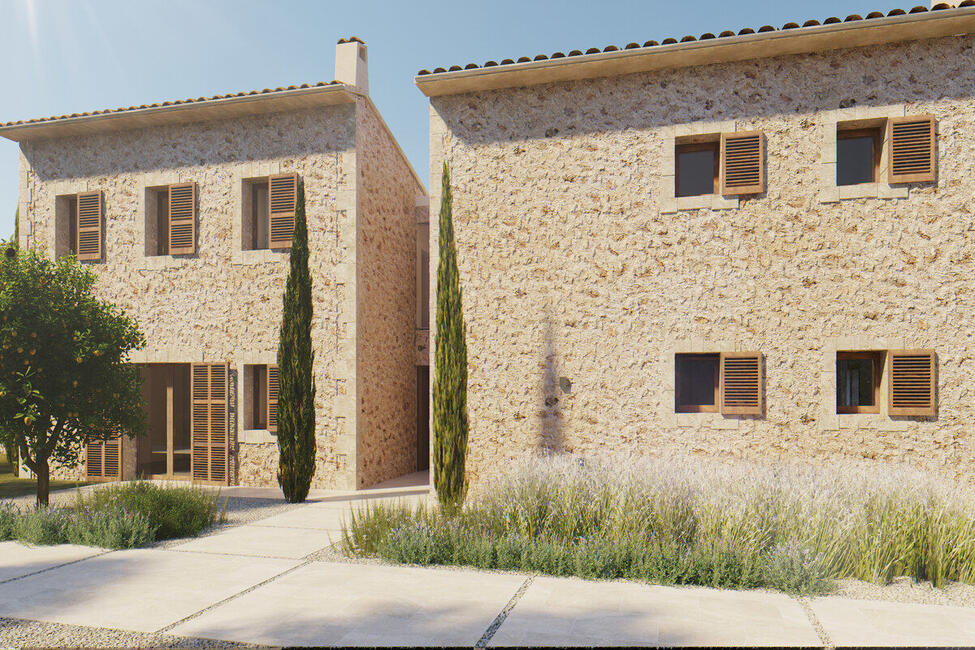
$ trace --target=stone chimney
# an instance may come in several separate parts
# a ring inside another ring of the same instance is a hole
[[[367,48],[364,42],[356,36],[340,39],[336,47],[335,71],[334,79],[343,83],[355,86],[363,93],[368,94],[368,69]]]

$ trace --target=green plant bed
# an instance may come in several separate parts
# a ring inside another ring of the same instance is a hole
[[[79,492],[72,507],[44,507],[21,510],[13,507],[0,507],[0,541],[15,540],[35,544],[52,544],[69,543],[116,549],[142,547],[159,540],[194,536],[221,520],[223,514],[218,512],[219,494],[199,487],[181,487],[163,486],[147,482],[129,482],[106,485],[84,494]]]
[[[596,578],[629,578],[661,584],[688,584],[733,588],[767,587],[793,593],[809,594],[829,591],[834,579],[851,577],[881,583],[903,575],[942,586],[951,581],[975,582],[975,496],[966,488],[908,468],[834,463],[823,469],[801,465],[769,466],[688,459],[654,460],[614,457],[581,461],[568,457],[529,458],[507,475],[490,481],[458,512],[390,505],[367,507],[354,512],[342,535],[345,554],[360,557],[377,556],[389,562],[424,565],[448,564]]]
[[[0,499],[7,499],[36,494],[36,479],[21,478],[14,475],[10,464],[4,454],[0,452]],[[51,480],[49,489],[55,490],[85,486],[91,484],[87,482],[75,481]]]

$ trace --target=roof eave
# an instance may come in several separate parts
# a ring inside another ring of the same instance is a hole
[[[210,120],[280,112],[322,106],[355,102],[355,89],[345,84],[328,85],[214,99],[88,115],[83,115],[4,126],[0,126],[0,136],[19,142],[34,139],[83,135],[155,126],[190,123]]]
[[[975,33],[975,9],[967,7],[939,11],[784,30],[601,53],[415,76],[415,84],[428,97],[621,75],[671,68],[677,68],[850,48],[954,35]]]

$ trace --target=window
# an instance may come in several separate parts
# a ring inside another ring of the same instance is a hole
[[[765,137],[761,131],[752,131],[686,137],[677,141],[675,152],[675,190],[677,198],[717,194],[725,196],[737,196],[763,193],[765,189]]]
[[[684,197],[714,194],[718,193],[719,150],[720,144],[717,140],[713,142],[676,144],[676,197]]]
[[[246,179],[243,184],[243,204],[242,250],[252,250],[290,248],[294,225],[294,215],[297,197],[297,175],[292,173],[251,179]]]
[[[195,254],[196,216],[196,187],[193,182],[146,188],[145,209],[146,256]]]
[[[676,412],[719,412],[725,415],[761,415],[764,411],[763,388],[763,356],[756,352],[729,352],[725,353],[677,354],[675,358],[675,390]]]
[[[885,351],[846,351],[837,353],[836,361],[837,413],[880,413],[880,389],[885,356]]]
[[[837,185],[852,185],[877,182],[880,164],[881,148],[883,141],[882,131],[880,127],[870,128],[846,129],[838,126],[836,161]]]
[[[719,408],[719,376],[720,354],[677,354],[676,359],[676,406],[677,412],[717,412]]]
[[[244,428],[273,431],[277,430],[278,371],[276,365],[261,365],[244,365],[244,387],[245,401]]]
[[[93,191],[55,197],[55,253],[57,257],[73,254],[80,260],[97,261],[103,258],[104,202],[101,192]]]

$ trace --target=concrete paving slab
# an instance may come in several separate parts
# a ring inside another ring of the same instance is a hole
[[[339,538],[337,533],[320,530],[293,528],[283,528],[254,524],[249,524],[234,527],[224,531],[190,540],[184,543],[171,546],[168,550],[220,554],[226,554],[239,556],[299,559],[326,547]]]
[[[14,541],[0,542],[0,582],[27,575],[63,564],[76,561],[103,553],[105,549],[87,546],[65,545],[39,546],[25,545]]]
[[[314,562],[174,628],[173,633],[178,635],[286,646],[315,645],[473,646],[523,582],[524,576],[448,569],[431,569],[323,562]]]
[[[834,597],[811,598],[810,605],[833,643],[838,646],[970,646],[975,640],[975,608],[849,599]]]
[[[652,586],[622,581],[606,582],[586,581],[576,578],[536,577],[491,640],[490,646],[640,646],[659,645],[682,646],[716,645],[721,646],[821,646],[819,638],[799,604],[788,596],[758,592],[742,592],[697,588],[679,588]]]
[[[185,553],[156,549],[140,549],[112,552],[5,584],[0,584],[0,616],[69,624],[153,632],[251,587],[297,565],[297,561],[287,560]]]
[[[263,519],[253,525],[268,527],[280,527],[341,532],[343,521],[347,521],[349,514],[348,509],[302,506],[278,515]]]

